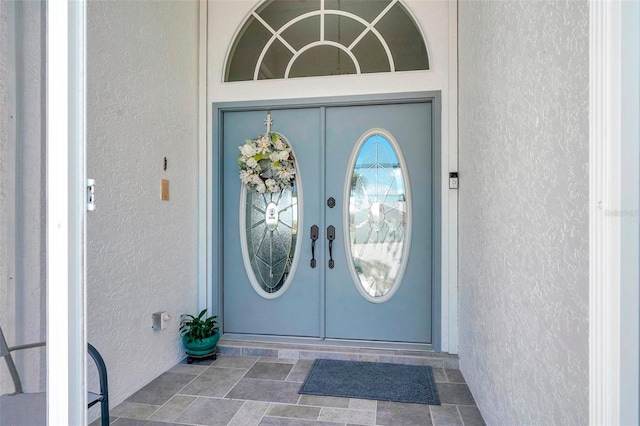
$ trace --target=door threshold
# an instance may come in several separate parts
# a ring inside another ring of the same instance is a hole
[[[431,345],[410,343],[323,339],[315,338],[232,334],[226,333],[221,338],[218,344],[218,353],[225,355],[240,356],[253,356],[286,360],[294,360],[303,359],[312,360],[317,358],[377,362],[385,362],[401,364],[426,365],[436,368],[459,368],[458,356],[444,352],[435,352]]]

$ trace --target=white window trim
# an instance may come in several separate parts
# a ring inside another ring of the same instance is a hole
[[[389,47],[386,41],[375,27],[376,23],[385,16],[388,12],[399,0],[393,0],[371,23],[354,14],[342,11],[325,9],[324,4],[324,0],[321,0],[321,5],[319,10],[306,13],[298,16],[292,19],[276,31],[261,17],[254,11],[251,15],[273,34],[262,50],[255,67],[253,80],[259,80],[259,72],[265,56],[274,41],[279,40],[293,55],[286,68],[284,79],[289,78],[289,73],[292,67],[301,54],[314,47],[323,45],[335,47],[345,52],[352,60],[356,69],[356,74],[361,74],[359,62],[351,50],[370,32],[374,34],[384,48],[390,68],[390,72],[395,72],[395,64]],[[324,21],[325,15],[335,15],[347,17],[361,23],[365,28],[361,33],[349,46],[345,46],[339,43],[325,40],[324,33]],[[303,20],[315,16],[320,16],[321,22],[318,41],[308,44],[297,50],[294,48],[283,38],[282,33],[295,24]],[[225,70],[229,63],[233,58],[227,57],[225,64]]]
[[[287,65],[284,77],[275,77],[276,79],[281,78],[288,79],[290,70],[301,54],[314,47],[321,46],[332,46],[344,51],[350,58],[356,67],[356,74],[361,74],[359,62],[352,50],[367,34],[372,33],[379,41],[385,52],[391,73],[396,72],[395,62],[389,46],[385,39],[375,26],[399,2],[404,11],[408,14],[424,43],[425,49],[429,64],[431,63],[431,55],[428,41],[416,18],[406,6],[399,0],[393,0],[370,22],[354,13],[325,8],[325,0],[320,0],[319,9],[308,12],[293,18],[276,30],[255,11],[259,4],[254,7],[241,22],[228,46],[221,71],[223,81],[233,58],[233,49],[236,41],[243,36],[242,32],[251,18],[259,22],[272,35],[266,43],[261,52],[256,63],[252,80],[257,81],[266,55],[273,43],[278,39],[293,55]],[[326,40],[324,24],[326,15],[335,15],[349,18],[363,25],[364,29],[348,46],[335,42]],[[318,33],[318,40],[308,44],[299,49],[295,49],[282,35],[289,28],[299,22],[317,15],[320,19],[320,25]]]

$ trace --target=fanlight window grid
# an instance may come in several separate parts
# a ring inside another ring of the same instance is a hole
[[[300,249],[297,237],[300,218],[299,206],[301,202],[299,170],[296,170],[296,180],[291,187],[277,193],[267,193],[261,194],[255,191],[249,191],[243,186],[240,201],[240,236],[244,265],[251,284],[256,292],[261,296],[268,299],[276,298],[284,294],[291,282],[297,265],[297,258]],[[283,137],[287,145],[291,146],[287,140]]]
[[[412,18],[399,0],[306,0],[294,2],[290,0],[272,0],[266,2],[252,13],[237,37],[227,59],[225,81],[240,81],[345,74],[353,74],[418,70],[429,70],[429,62],[424,38]]]
[[[410,194],[406,174],[406,168],[397,144],[391,136],[375,130],[365,135],[354,150],[347,177],[349,190],[344,192],[349,196],[349,210],[344,222],[349,224],[345,238],[348,243],[347,249],[352,263],[351,273],[356,286],[365,299],[379,304],[390,299],[398,289],[406,268],[410,243]]]

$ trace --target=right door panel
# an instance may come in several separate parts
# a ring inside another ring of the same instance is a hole
[[[332,225],[336,228],[332,254],[335,267],[326,269],[326,338],[424,343],[432,343],[432,143],[431,102],[419,103],[364,106],[332,107],[326,109],[326,198],[333,197],[336,201],[335,208],[326,207],[326,228]],[[379,143],[374,140],[376,135],[380,136]]]

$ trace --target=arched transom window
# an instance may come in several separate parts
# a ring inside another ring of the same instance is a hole
[[[268,0],[260,5],[249,17],[238,34],[229,53],[225,73],[225,81],[240,81],[348,74],[391,72],[429,69],[429,61],[425,42],[421,32],[408,12],[399,0]]]

